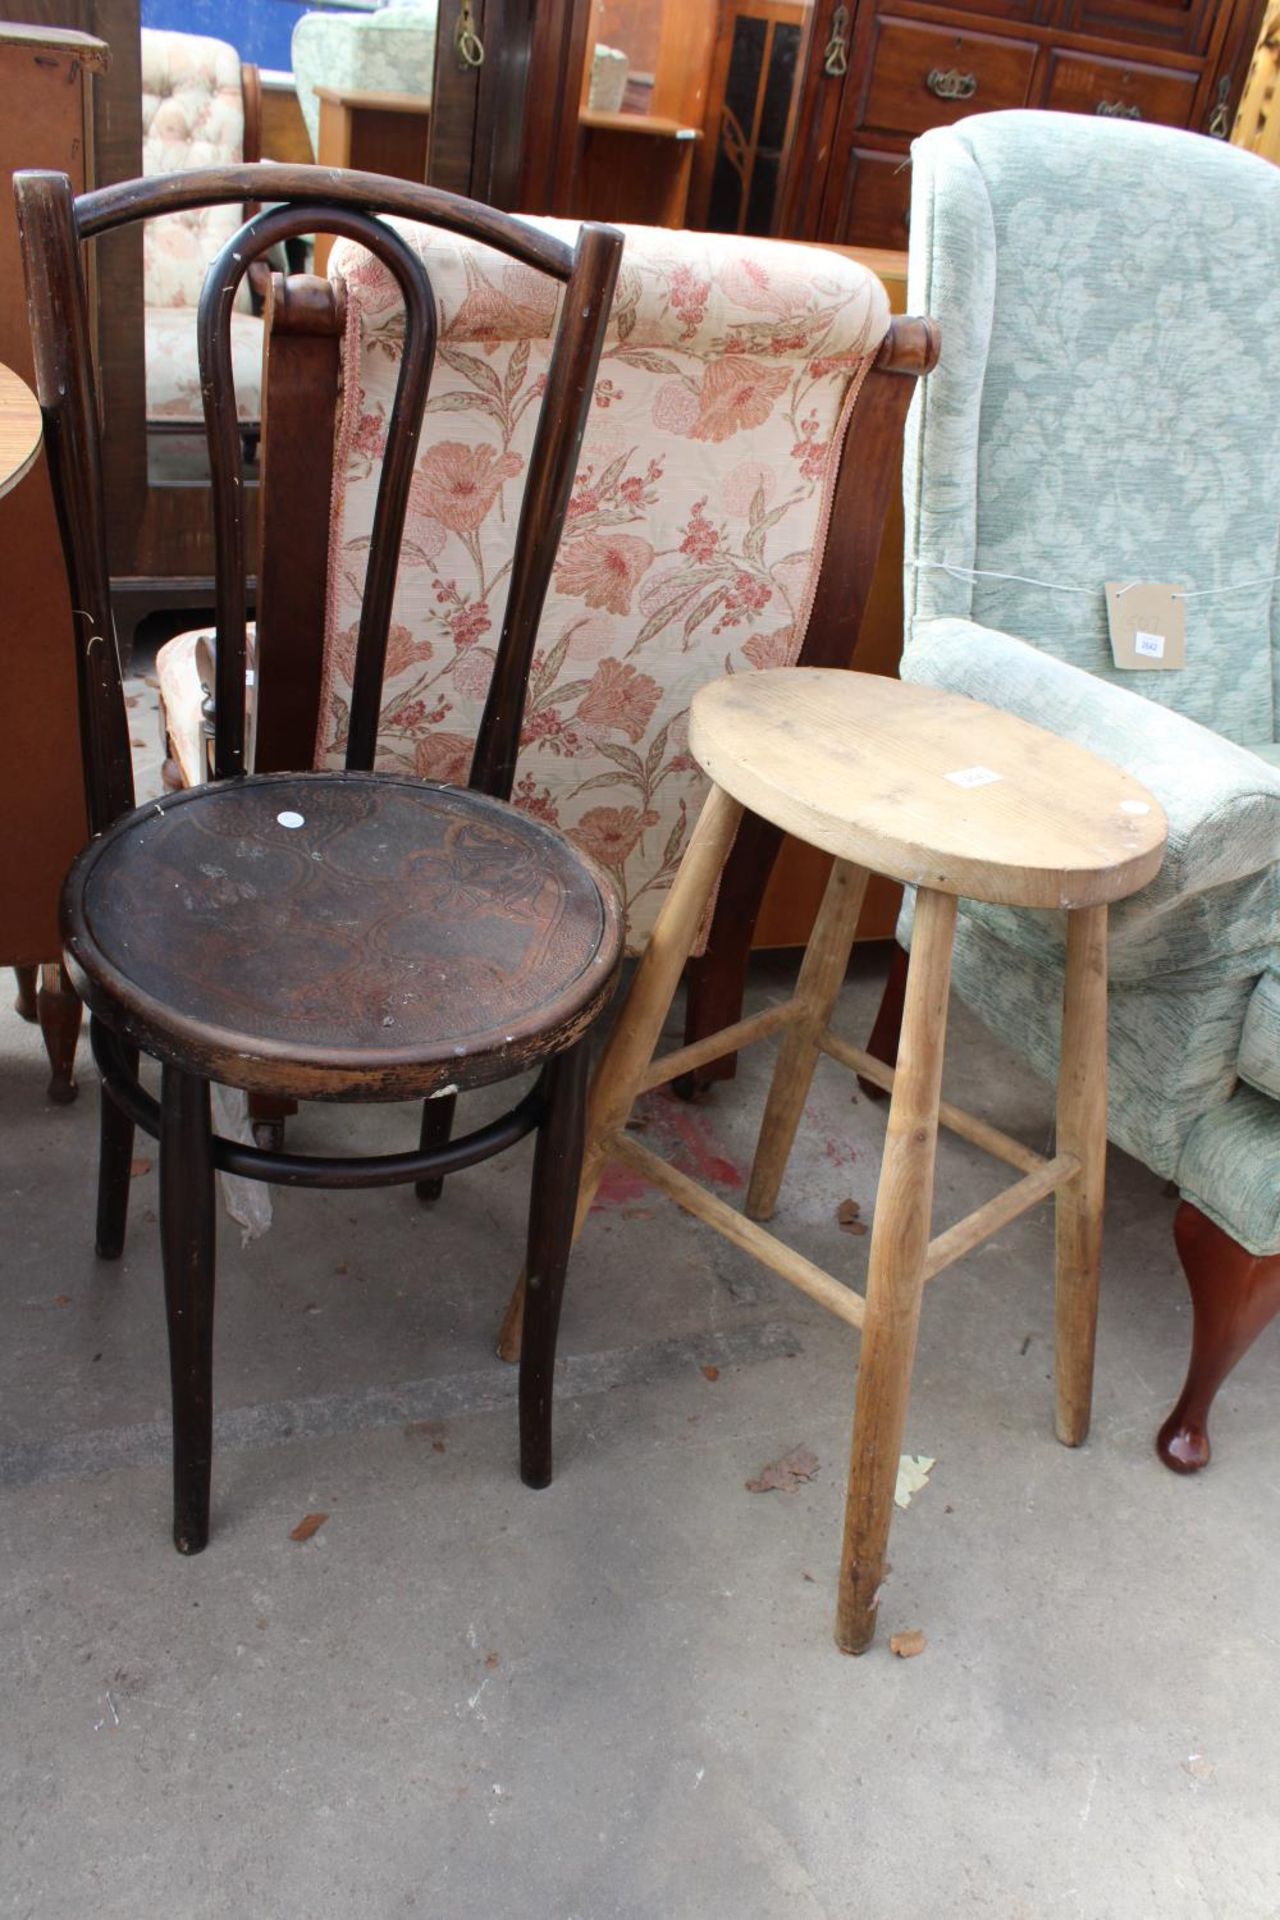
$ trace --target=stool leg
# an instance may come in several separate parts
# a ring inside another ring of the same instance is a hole
[[[587,1106],[585,1151],[574,1226],[574,1239],[580,1230],[608,1160],[608,1141],[625,1123],[646,1070],[651,1062],[682,971],[732,843],[744,809],[725,792],[713,786],[682,859],[681,864],[649,939],[593,1078]],[[510,1362],[519,1358],[524,1290],[522,1274],[509,1301],[497,1342],[499,1356]]]
[[[867,870],[839,860],[834,863],[817,920],[807,946],[798,979],[796,997],[804,1012],[785,1032],[779,1049],[753,1161],[745,1208],[748,1218],[767,1222],[775,1211],[779,1190],[818,1059],[820,1040],[828,1026],[845,975],[868,880]]]
[[[1065,1446],[1079,1446],[1087,1436],[1090,1419],[1100,1270],[1107,1133],[1107,910],[1106,905],[1070,912],[1067,917],[1067,956],[1057,1109],[1057,1151],[1073,1153],[1081,1162],[1080,1171],[1056,1196],[1056,1434]]]
[[[899,1055],[872,1231],[866,1311],[862,1334],[835,1636],[839,1649],[855,1655],[866,1650],[872,1640],[885,1561],[917,1333],[925,1256],[930,1234],[937,1128],[956,905],[955,897],[921,888],[918,895]]]

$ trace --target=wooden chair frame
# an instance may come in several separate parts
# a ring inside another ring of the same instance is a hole
[[[267,1048],[261,1058],[231,1046],[222,1031],[160,1002],[96,945],[83,894],[95,861],[175,810],[199,807],[245,776],[245,521],[228,320],[235,290],[254,261],[290,235],[325,229],[362,241],[397,278],[406,302],[406,339],[370,542],[344,774],[304,776],[313,795],[321,784],[388,779],[371,773],[398,551],[435,351],[436,303],[424,263],[376,214],[391,214],[471,235],[564,284],[566,292],[529,465],[506,613],[468,785],[491,803],[509,798],[534,644],[585,426],[623,241],[610,227],[584,226],[574,247],[507,216],[425,186],[299,167],[216,168],[128,183],[75,198],[65,174],[25,173],[15,179],[45,438],[71,588],[86,803],[92,841],[72,870],[62,902],[67,961],[93,1016],[91,1034],[103,1082],[97,1246],[104,1258],[123,1250],[134,1126],[160,1138],[161,1225],[174,1397],[175,1545],[190,1554],[207,1544],[212,1437],[213,1171],[289,1184],[354,1188],[430,1180],[489,1157],[538,1128],[530,1217],[530,1261],[539,1275],[537,1327],[525,1347],[520,1393],[521,1469],[528,1485],[548,1484],[555,1338],[580,1154],[588,1027],[610,995],[622,944],[616,901],[602,883],[599,969],[590,986],[540,1006],[497,1053],[467,1065],[369,1048],[334,1064],[331,1046]],[[218,560],[214,783],[135,811],[128,727],[112,621],[100,428],[82,247],[98,235],[159,214],[253,198],[272,203],[227,243],[208,273],[197,319]],[[427,1095],[419,1150],[398,1155],[310,1157],[251,1149],[212,1133],[209,1081],[340,1100],[404,1097],[411,1083]],[[537,1083],[501,1118],[450,1144],[451,1079],[473,1084],[510,1077],[540,1064]],[[137,1081],[140,1048],[164,1062],[159,1104]],[[277,774],[279,802],[294,783]]]

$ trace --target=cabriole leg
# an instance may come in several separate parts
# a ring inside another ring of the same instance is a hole
[[[1206,1466],[1211,1455],[1207,1418],[1220,1385],[1280,1310],[1280,1253],[1254,1256],[1190,1202],[1182,1201],[1174,1220],[1175,1239],[1192,1298],[1194,1317],[1192,1347],[1186,1380],[1179,1400],[1159,1431],[1157,1449],[1166,1466],[1177,1472],[1192,1473]]]
[[[75,1100],[78,1090],[74,1072],[76,1051],[84,1009],[64,967],[59,962],[42,966],[37,1001],[37,1014],[51,1071],[47,1094],[53,1104],[68,1104]]]

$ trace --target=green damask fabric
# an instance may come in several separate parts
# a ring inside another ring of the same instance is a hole
[[[905,482],[908,639],[902,674],[1007,707],[1132,770],[1162,801],[1171,822],[1167,865],[1151,886],[1111,914],[1110,1127],[1112,1138],[1182,1189],[1254,1253],[1280,1251],[1280,1105],[1265,1096],[1280,1083],[1280,1012],[1258,982],[1280,966],[1280,596],[1280,458],[1280,169],[1194,135],[1080,117],[1020,112],[973,117],[915,143],[909,307],[941,321],[943,361],[918,392],[908,430]],[[1045,1074],[1056,1073],[1062,979],[1063,917],[966,904],[959,919],[955,989]],[[1179,672],[1128,674],[1112,665],[1102,587],[1107,580],[1162,580],[1186,591],[1187,667]]]

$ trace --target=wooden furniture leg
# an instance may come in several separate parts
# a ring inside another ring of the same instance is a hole
[[[859,1655],[872,1641],[885,1562],[917,1334],[931,1219],[936,1145],[956,897],[921,888],[918,896],[902,1036],[873,1225],[850,1465],[835,1636],[840,1650]]]
[[[74,1075],[75,1057],[83,1013],[82,1005],[63,966],[58,961],[42,966],[37,997],[37,1015],[51,1071],[47,1092],[49,1100],[56,1104],[68,1104],[75,1100],[79,1089]]]
[[[1057,1155],[1072,1154],[1080,1163],[1080,1171],[1057,1191],[1055,1203],[1055,1298],[1056,1434],[1064,1446],[1079,1446],[1087,1436],[1090,1419],[1100,1277],[1107,1140],[1107,991],[1107,909],[1105,905],[1070,912],[1067,917],[1067,948],[1057,1106]]]
[[[166,1064],[163,1069],[159,1149],[160,1226],[173,1403],[174,1545],[187,1556],[202,1551],[208,1543],[212,1446],[212,1380],[216,1223],[209,1083]]]
[[[590,1207],[609,1156],[609,1141],[625,1124],[648,1067],[712,891],[734,839],[743,810],[726,792],[713,786],[637,969],[592,1081],[587,1109],[586,1144],[574,1226],[575,1238]],[[509,1362],[519,1357],[524,1293],[523,1275],[514,1288],[499,1335],[498,1354]]]
[[[741,1018],[747,971],[756,923],[772,871],[783,842],[783,832],[760,816],[745,814],[722,874],[705,951],[687,963],[684,1041],[690,1045],[737,1022]],[[688,1098],[717,1081],[732,1079],[736,1073],[737,1053],[729,1053],[672,1083],[681,1098]]]
[[[257,1092],[248,1095],[248,1111],[255,1146],[268,1151],[280,1151],[284,1144],[286,1120],[298,1112],[298,1102],[289,1097]]]
[[[17,995],[14,1005],[18,1015],[32,1025],[38,1020],[37,1001],[39,970],[37,966],[14,966]]]
[[[456,1094],[444,1094],[423,1102],[420,1130],[420,1150],[427,1151],[442,1147],[448,1143],[451,1135],[457,1100]],[[444,1176],[428,1177],[415,1182],[414,1191],[419,1201],[428,1205],[437,1201],[443,1192]]]
[[[771,1219],[819,1055],[821,1037],[826,1033],[846,972],[869,877],[867,870],[842,861],[834,862],[820,911],[802,962],[795,996],[803,1010],[797,1020],[786,1029],[778,1052],[752,1167],[745,1207],[748,1218],[762,1222]]]
[[[533,1169],[527,1243],[525,1298],[521,1343],[519,1390],[520,1468],[523,1484],[536,1489],[548,1487],[552,1477],[552,1414],[555,1353],[566,1271],[574,1239],[574,1222],[583,1151],[589,1042],[584,1038],[548,1065],[548,1112],[539,1130]]]
[[[908,956],[895,942],[890,969],[870,1036],[865,1050],[890,1068],[896,1064],[902,1025],[907,974]],[[859,1076],[858,1085],[863,1094],[874,1101],[884,1100],[885,1090],[863,1076]]]
[[[1192,1298],[1194,1319],[1191,1355],[1182,1394],[1157,1435],[1157,1451],[1167,1467],[1179,1473],[1193,1473],[1206,1465],[1211,1456],[1207,1419],[1218,1388],[1264,1329],[1280,1311],[1280,1254],[1252,1255],[1191,1202],[1183,1200],[1173,1223],[1176,1242]]]
[[[135,1129],[134,1123],[115,1102],[104,1083],[100,1089],[98,1192],[95,1246],[98,1257],[109,1260],[118,1259],[123,1251],[127,1223]],[[123,1047],[122,1056],[130,1076],[136,1078],[138,1067],[138,1048]]]

